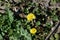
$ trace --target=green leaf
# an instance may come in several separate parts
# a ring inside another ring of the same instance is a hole
[[[40,21],[37,21],[36,24],[38,26],[41,24]]]
[[[21,30],[20,28],[21,35],[24,35],[24,30],[21,26]]]
[[[11,10],[10,11],[8,7],[6,11],[8,18],[8,19],[10,22],[11,23],[12,23],[14,19],[13,16],[13,12]]]
[[[27,29],[30,29],[31,28],[30,25],[27,25]]]
[[[50,40],[54,40],[54,37],[52,36],[51,35]]]
[[[53,25],[49,22],[46,22],[46,26],[47,28],[51,28],[52,26]]]
[[[0,35],[0,40],[3,40],[3,38],[1,34]]]
[[[21,37],[23,35],[27,40],[31,40],[31,35],[26,31],[28,30],[24,30],[21,26]]]
[[[56,40],[59,40],[59,36],[56,32],[55,36]]]
[[[25,14],[26,13],[29,13],[28,8],[24,9]]]
[[[13,36],[8,37],[11,39],[9,40],[18,40],[17,37],[12,35]]]
[[[57,17],[56,15],[52,17],[53,22],[54,21],[58,21],[58,15]]]

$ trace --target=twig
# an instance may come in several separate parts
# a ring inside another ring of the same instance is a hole
[[[47,36],[45,40],[48,40],[53,33],[57,30],[60,24],[60,20],[58,23],[57,21],[57,25],[56,23],[54,30],[53,28],[53,32],[52,30],[48,36]]]

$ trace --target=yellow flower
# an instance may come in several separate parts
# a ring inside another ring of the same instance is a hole
[[[33,21],[31,20],[36,19],[35,15],[33,13],[29,13],[27,16],[27,20],[29,21]]]
[[[30,33],[34,35],[37,31],[35,28],[31,28],[33,29],[30,29]]]

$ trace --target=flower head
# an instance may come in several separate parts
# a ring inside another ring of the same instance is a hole
[[[27,20],[30,21],[31,21],[36,18],[34,14],[33,13],[29,13],[27,16]]]
[[[33,34],[34,34],[38,31],[34,28],[32,28],[31,30],[30,28],[30,33]]]

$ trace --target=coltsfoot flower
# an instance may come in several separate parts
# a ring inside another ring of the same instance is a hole
[[[27,20],[29,21],[33,21],[31,20],[36,19],[36,17],[33,13],[29,13],[27,16]]]
[[[37,29],[36,28],[32,28],[31,30],[30,28],[30,33],[34,35],[37,31]]]

